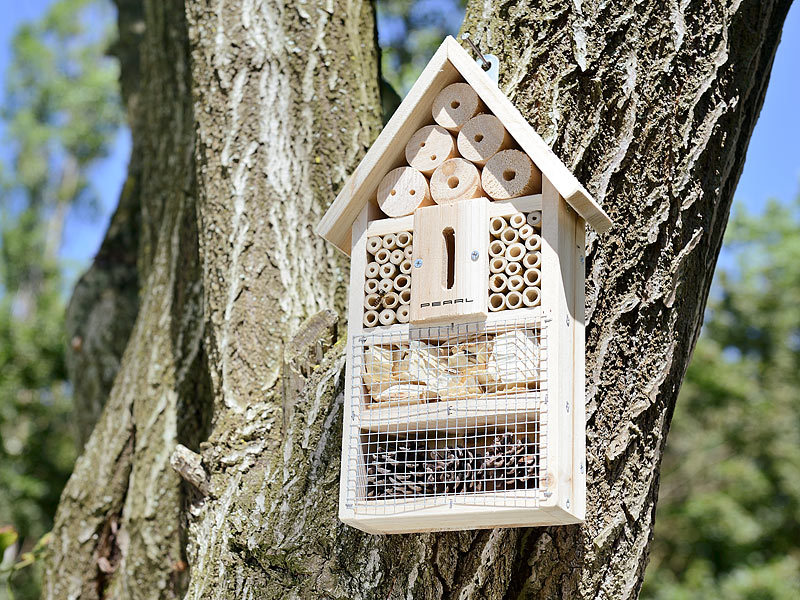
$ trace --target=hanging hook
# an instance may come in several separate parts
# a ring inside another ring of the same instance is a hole
[[[477,55],[482,63],[485,71],[489,70],[491,66],[488,60],[484,56],[479,48],[472,40],[469,33],[467,31],[460,37],[470,45],[473,50]]]
[[[478,47],[472,40],[469,33],[465,32],[461,37],[461,39],[467,42],[471,47],[478,57],[476,61],[486,73],[489,78],[497,85],[499,78],[499,59],[495,56],[491,54],[484,55]]]

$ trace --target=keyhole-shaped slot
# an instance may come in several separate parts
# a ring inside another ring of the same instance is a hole
[[[444,287],[449,290],[453,288],[455,275],[455,237],[453,228],[447,226],[443,231],[445,258]]]

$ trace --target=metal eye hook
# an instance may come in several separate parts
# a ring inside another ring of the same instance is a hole
[[[467,42],[479,58],[475,61],[480,63],[482,68],[490,79],[496,83],[498,83],[499,77],[499,59],[495,56],[491,54],[484,55],[476,44],[473,42],[469,33],[465,32],[461,37],[461,39]]]
[[[491,66],[488,60],[484,56],[479,48],[472,40],[469,33],[467,31],[460,37],[470,45],[473,50],[478,56],[483,65],[484,70],[488,71]]]

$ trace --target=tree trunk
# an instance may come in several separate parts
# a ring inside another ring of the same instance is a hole
[[[109,291],[131,303],[131,287],[138,287],[138,313],[104,408],[62,497],[46,569],[44,598],[67,598],[614,598],[635,597],[640,589],[653,523],[660,460],[678,389],[699,329],[710,281],[749,137],[760,109],[788,1],[616,3],[523,2],[468,5],[465,28],[501,60],[501,87],[604,206],[617,224],[606,236],[589,235],[587,275],[588,516],[584,526],[391,536],[371,536],[340,524],[336,518],[344,361],[342,325],[347,263],[311,229],[379,130],[378,59],[370,2],[222,2],[145,0],[139,57],[122,62],[123,78],[136,68],[133,130],[135,191],[115,219],[139,223],[135,239],[108,236],[137,257],[135,284],[108,279]],[[101,312],[99,293],[86,293],[73,312],[70,335],[99,336],[88,316]],[[93,360],[73,361],[76,388],[103,351],[101,343]],[[120,0],[120,19],[136,14],[131,0]]]

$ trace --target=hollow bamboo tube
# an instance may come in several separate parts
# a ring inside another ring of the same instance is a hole
[[[541,246],[541,236],[538,234],[534,234],[525,241],[525,248],[530,251],[536,251],[540,250]]]
[[[450,204],[461,200],[479,197],[483,194],[480,181],[481,177],[477,168],[471,163],[461,158],[453,158],[446,161],[435,170],[431,177],[430,186],[430,192],[433,199],[437,204]]]
[[[508,276],[507,283],[507,289],[511,291],[518,291],[525,287],[525,281],[523,277],[519,275]]]
[[[489,310],[492,312],[496,312],[504,309],[506,305],[506,301],[504,295],[500,293],[494,293],[489,296]]]
[[[404,256],[409,259],[411,259],[413,255],[413,249],[412,245],[411,245],[404,247]]]
[[[386,279],[390,279],[394,277],[397,272],[397,266],[391,263],[388,263],[381,265],[380,272],[380,277]]]
[[[399,265],[405,258],[403,250],[399,248],[391,251],[390,258],[390,263],[394,265]]]
[[[367,278],[378,278],[379,276],[380,264],[374,261],[367,264],[367,266],[365,270],[365,274]]]
[[[379,281],[379,292],[387,293],[393,290],[393,279],[384,278]]]
[[[412,265],[410,259],[404,258],[404,260],[400,263],[399,268],[400,273],[407,275],[410,274]]]
[[[379,314],[379,321],[381,325],[389,325],[393,324],[396,320],[396,314],[394,310],[388,308],[384,308]]]
[[[457,139],[458,150],[461,156],[479,166],[483,166],[491,157],[501,150],[508,148],[513,144],[513,140],[501,122],[496,116],[489,114],[481,114],[473,117],[462,126]]]
[[[410,304],[411,295],[411,291],[410,288],[406,288],[399,293],[400,300],[402,305],[405,305]]]
[[[522,307],[523,303],[523,295],[518,291],[510,291],[505,295],[506,306],[508,309],[513,310]]]
[[[523,303],[528,307],[532,307],[538,305],[540,301],[540,293],[538,288],[530,287],[525,289],[523,293]]]
[[[533,228],[526,223],[526,224],[519,228],[519,235],[522,241],[526,240],[532,236],[535,232]]]
[[[408,304],[403,304],[398,307],[396,311],[396,318],[399,323],[408,323],[410,319],[410,310]]]
[[[520,262],[523,260],[525,253],[525,248],[523,244],[519,243],[515,243],[508,246],[505,254],[505,258],[509,261]]]
[[[508,263],[507,259],[503,257],[496,257],[491,259],[490,264],[490,273],[503,273],[505,270]]]
[[[508,262],[504,271],[506,275],[510,276],[521,275],[523,269],[522,265],[518,262]]]
[[[400,300],[398,294],[394,292],[388,292],[383,297],[383,305],[385,308],[394,309],[400,304]]]
[[[412,234],[409,232],[400,232],[396,234],[396,243],[398,248],[404,248],[410,244],[412,240]]]
[[[428,125],[418,130],[412,135],[405,148],[405,154],[406,160],[410,166],[429,176],[445,161],[458,155],[454,138],[445,128],[439,125]]]
[[[530,194],[541,193],[541,172],[524,152],[513,149],[507,149],[499,152],[487,161],[483,169],[481,180],[481,184],[486,194],[496,200],[503,200]]]
[[[519,234],[517,230],[511,227],[506,227],[501,234],[500,238],[508,245],[517,242],[519,239]]]
[[[378,281],[375,279],[367,279],[364,287],[365,293],[369,294],[373,294],[377,293],[378,289]]]
[[[374,310],[369,310],[364,313],[363,324],[367,327],[374,327],[378,324],[379,320],[379,313]]]
[[[388,250],[393,250],[397,247],[396,242],[396,234],[392,233],[388,233],[382,237],[382,247]]]
[[[507,277],[501,273],[491,275],[489,281],[489,285],[490,289],[494,292],[501,292],[506,289],[507,285]]]
[[[417,207],[433,205],[427,180],[422,173],[411,167],[399,167],[389,172],[380,182],[377,192],[377,202],[382,211],[389,217],[399,217],[412,214]]]
[[[432,105],[432,115],[435,122],[451,132],[457,133],[470,118],[479,113],[483,112],[484,106],[478,95],[468,83],[454,83],[444,88],[435,98]]]
[[[378,309],[381,305],[381,299],[379,295],[375,293],[371,294],[367,294],[364,298],[364,307],[369,310],[374,310]]]
[[[532,211],[527,214],[526,220],[528,225],[532,227],[537,227],[541,224],[542,216],[541,211]]]
[[[497,216],[490,219],[490,233],[495,236],[499,237],[507,226],[506,220],[502,217]]]
[[[375,257],[375,262],[381,265],[387,263],[390,258],[390,251],[384,248],[382,248],[376,252]]]
[[[410,279],[407,275],[401,274],[395,277],[393,284],[395,290],[399,292],[410,287],[411,281],[410,283]]]
[[[382,239],[378,236],[368,238],[367,243],[367,250],[370,254],[374,255],[382,246]]]
[[[506,249],[506,245],[500,240],[495,240],[490,243],[489,248],[489,253],[491,257],[500,257],[504,256]]]
[[[522,264],[525,269],[538,268],[541,263],[541,253],[537,251],[532,252],[528,252],[523,259]]]
[[[519,229],[526,224],[526,219],[524,213],[519,212],[512,215],[509,219],[509,225],[515,229]]]
[[[541,273],[540,269],[536,268],[532,268],[525,271],[524,278],[524,282],[526,286],[531,287],[535,287],[539,285],[541,280]]]

